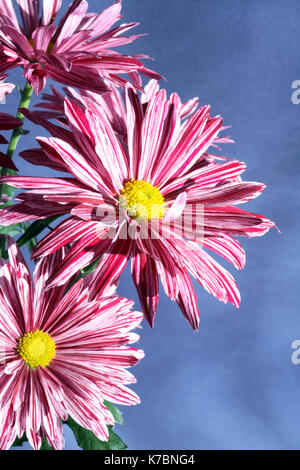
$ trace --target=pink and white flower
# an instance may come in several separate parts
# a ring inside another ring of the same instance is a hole
[[[99,93],[107,91],[108,86],[104,83],[103,79],[113,82],[119,86],[124,86],[127,80],[119,75],[130,74],[136,83],[135,73],[139,72],[154,78],[160,78],[159,75],[146,68],[140,59],[147,56],[130,56],[117,53],[114,48],[134,41],[140,35],[128,36],[123,34],[138,24],[130,23],[111,28],[121,17],[122,1],[118,0],[112,5],[99,14],[87,13],[88,2],[84,0],[74,0],[56,26],[55,21],[61,7],[62,0],[44,0],[41,18],[39,17],[40,5],[40,0],[17,0],[22,20],[22,26],[19,23],[11,0],[0,0],[0,73],[21,65],[24,69],[24,75],[37,95],[43,89],[46,83],[47,77],[59,82]]]
[[[64,259],[64,249],[39,261],[35,269],[32,280],[27,266],[13,239],[9,238],[8,243],[10,264],[2,259],[0,264],[0,449],[9,449],[17,437],[21,437],[24,432],[33,448],[40,449],[43,436],[56,451],[64,448],[62,424],[70,416],[80,425],[90,430],[102,441],[108,440],[108,425],[113,425],[115,421],[111,413],[104,404],[104,400],[125,405],[139,404],[139,397],[125,385],[135,383],[135,377],[125,369],[136,364],[143,356],[143,352],[128,345],[138,340],[139,336],[130,331],[141,322],[142,314],[131,311],[132,301],[114,296],[93,300],[89,296],[87,279],[78,281],[66,292],[67,283],[45,290],[46,281]]]
[[[100,295],[103,276],[116,283],[126,265],[131,258],[132,274],[146,319],[153,327],[158,301],[160,280],[167,295],[178,303],[183,313],[194,329],[198,329],[199,315],[196,295],[190,278],[190,274],[209,292],[223,302],[230,302],[238,308],[240,301],[239,291],[232,276],[207,253],[208,249],[230,261],[238,269],[243,269],[245,262],[244,250],[234,236],[256,237],[264,234],[275,224],[263,216],[247,212],[237,206],[257,197],[266,188],[262,183],[242,181],[241,175],[246,168],[245,163],[215,155],[210,148],[221,143],[222,117],[210,117],[210,107],[205,105],[196,110],[194,102],[184,106],[176,92],[167,99],[165,90],[153,90],[142,102],[134,88],[126,87],[126,131],[119,139],[115,128],[99,103],[85,109],[67,98],[64,104],[64,128],[45,120],[44,124],[54,137],[50,138],[38,138],[41,148],[26,151],[26,158],[36,163],[46,163],[49,167],[71,173],[72,178],[6,177],[0,181],[29,190],[17,196],[19,203],[0,212],[0,223],[4,225],[62,214],[70,216],[38,244],[34,252],[34,257],[47,256],[66,244],[72,244],[71,250],[49,280],[49,286],[62,284],[79,269],[101,256],[91,288],[94,296]],[[203,213],[196,231],[194,226],[195,214],[199,205]],[[188,225],[182,233],[182,218],[188,218]],[[115,233],[113,239],[108,236],[113,228]],[[154,205],[156,213],[150,212]]]

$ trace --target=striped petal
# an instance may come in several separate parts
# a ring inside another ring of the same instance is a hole
[[[154,327],[154,321],[157,310],[159,293],[158,275],[154,259],[136,248],[133,254],[131,268],[133,280],[137,290],[144,315],[151,327]]]

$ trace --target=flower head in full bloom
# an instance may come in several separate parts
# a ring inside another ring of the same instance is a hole
[[[11,115],[6,113],[0,113],[0,131],[4,131],[19,128],[23,123],[18,119]],[[3,102],[7,95],[13,91],[16,85],[3,81],[7,77],[4,75],[0,76],[0,103]],[[12,160],[7,155],[0,151],[0,167],[4,167],[9,168],[15,170],[17,169]],[[3,135],[0,135],[0,144],[4,144],[8,142]]]
[[[24,432],[33,448],[40,449],[43,436],[56,451],[64,448],[62,424],[70,416],[80,425],[90,430],[101,440],[108,440],[108,425],[114,425],[114,419],[103,400],[128,405],[139,404],[139,397],[125,385],[135,383],[135,377],[125,369],[136,364],[143,356],[143,352],[128,345],[136,341],[139,336],[130,331],[141,322],[142,314],[131,311],[132,301],[111,295],[95,300],[89,297],[87,280],[79,280],[66,292],[67,284],[45,290],[46,280],[64,259],[64,250],[59,250],[55,254],[41,260],[36,266],[32,280],[27,266],[13,239],[8,238],[10,264],[1,259],[0,279],[0,449],[9,449],[16,438],[22,436]]]
[[[137,25],[137,23],[128,23],[112,28],[121,17],[122,2],[119,0],[99,14],[87,14],[88,2],[84,0],[74,0],[56,26],[56,18],[61,8],[62,0],[44,0],[41,18],[39,15],[41,0],[17,0],[22,20],[22,26],[19,23],[11,0],[0,0],[0,73],[18,66],[23,66],[25,76],[37,95],[43,89],[46,83],[47,77],[59,82],[99,93],[106,91],[109,87],[103,82],[103,78],[120,86],[126,85],[126,79],[119,74],[132,74],[134,80],[137,72],[154,77],[160,77],[145,67],[140,59],[144,56],[134,57],[117,53],[113,48],[132,42],[139,36],[124,36],[125,32]]]
[[[221,116],[210,117],[210,106],[197,107],[197,99],[184,104],[175,92],[168,99],[165,90],[159,90],[152,81],[141,101],[137,92],[127,85],[125,100],[119,107],[118,119],[99,103],[89,98],[65,99],[62,120],[63,128],[32,112],[26,115],[43,124],[52,134],[53,138],[38,138],[41,148],[26,151],[24,157],[36,164],[45,164],[54,169],[71,173],[72,178],[18,177],[5,177],[1,181],[29,191],[17,195],[19,203],[0,212],[0,223],[4,225],[61,214],[70,215],[38,244],[34,251],[34,257],[47,256],[66,244],[72,244],[71,250],[49,280],[49,285],[61,285],[78,269],[102,255],[90,288],[94,296],[101,295],[101,282],[106,278],[117,282],[127,262],[131,259],[132,275],[146,319],[153,325],[158,303],[159,279],[167,295],[177,302],[183,313],[194,329],[198,329],[199,315],[196,296],[190,275],[196,279],[207,291],[225,303],[229,302],[238,307],[241,300],[233,276],[209,255],[208,249],[226,259],[239,269],[245,265],[245,252],[234,236],[256,237],[265,234],[275,224],[263,216],[248,212],[237,206],[259,196],[265,187],[262,183],[242,181],[241,175],[246,169],[245,163],[215,155],[212,149],[227,139],[218,136],[223,124]],[[56,106],[62,104],[58,96]]]

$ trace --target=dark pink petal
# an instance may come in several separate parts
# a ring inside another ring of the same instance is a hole
[[[200,314],[198,308],[197,301],[197,297],[194,290],[193,285],[191,281],[187,269],[182,269],[184,270],[178,269],[178,278],[179,290],[178,295],[177,302],[183,313],[185,317],[195,331],[199,329]]]
[[[148,81],[144,88],[144,93],[142,97],[141,98],[141,103],[148,103],[156,94],[159,90],[160,89],[159,85],[159,81],[154,79],[152,79]]]
[[[93,231],[79,240],[71,249],[58,268],[49,279],[48,284],[49,288],[56,285],[62,285],[76,273],[96,259],[108,249],[112,241],[105,237],[108,228],[101,228],[94,224]]]
[[[72,68],[72,60],[65,54],[61,53],[57,53],[52,50],[51,54],[47,54],[44,58],[44,59],[47,63],[46,68],[49,66],[58,70],[63,70],[66,72],[70,72]]]
[[[178,164],[180,165],[176,166],[176,172],[173,173],[173,177],[177,177],[184,173],[185,173],[195,165],[199,159],[206,151],[210,146],[216,137],[221,128],[223,122],[221,118],[213,118],[208,121],[203,131],[200,136],[196,138],[194,144],[188,150],[184,160],[180,162],[180,158]]]
[[[179,288],[176,277],[177,277],[178,266],[176,262],[174,262],[173,254],[171,250],[171,246],[166,246],[166,242],[162,239],[145,242],[147,241],[143,239],[143,243],[147,246],[148,244],[148,252],[151,253],[155,261],[156,269],[166,294],[171,300],[176,300],[178,295],[178,288]]]
[[[44,194],[49,191],[54,193],[58,192],[67,193],[74,192],[78,192],[82,187],[79,182],[72,178],[53,178],[37,177],[15,176],[4,176],[6,177],[1,177],[0,182],[6,184],[8,184],[17,188],[30,189],[35,189],[40,190]]]
[[[16,15],[15,11],[12,4],[12,0],[0,0],[0,13],[6,16],[7,19],[11,22],[11,26],[12,26],[17,29],[16,30],[20,31],[19,24]]]
[[[237,241],[232,237],[223,233],[218,236],[208,236],[203,238],[202,243],[203,246],[213,251],[227,260],[231,263],[238,269],[243,269],[245,265],[246,257],[244,250],[238,241]]]
[[[94,134],[96,142],[96,151],[104,166],[111,177],[113,182],[115,191],[119,192],[123,187],[124,180],[128,179],[129,173],[129,168],[127,158],[123,149],[110,123],[104,115],[102,119],[92,113],[87,110],[87,116],[90,122],[91,129]]]
[[[133,280],[138,292],[139,298],[143,311],[144,315],[152,328],[153,326],[158,304],[159,292],[158,275],[155,263],[155,260],[146,254],[140,251],[136,248],[133,254],[131,268]]]
[[[0,113],[0,130],[8,130],[16,128],[21,126],[22,124],[22,122],[18,119],[8,114],[4,113]]]
[[[73,3],[71,12],[69,8],[69,14],[64,17],[61,21],[57,29],[57,33],[59,30],[59,34],[56,33],[55,38],[55,44],[58,45],[62,42],[63,39],[72,35],[80,24],[88,8],[88,4],[86,1],[77,2],[77,7],[75,1]]]
[[[192,99],[183,104],[182,103],[180,115],[181,113],[181,118],[184,119],[191,116],[196,110],[198,106],[199,102],[199,98],[197,97],[196,97]]]
[[[198,244],[176,237],[170,239],[170,243],[181,253],[183,262],[185,267],[194,278],[210,293],[224,303],[231,302],[234,306],[239,307],[240,301],[240,296],[235,282],[231,274],[227,271],[201,248]]]
[[[110,176],[106,172],[101,160],[97,154],[95,150],[95,138],[94,134],[91,129],[89,120],[82,108],[73,102],[68,99],[65,99],[64,104],[64,108],[65,114],[69,121],[69,124],[74,135],[79,145],[84,151],[84,153],[89,155],[89,157],[96,167],[101,168],[102,179],[106,181],[110,182]]]
[[[175,145],[177,136],[179,132],[180,126],[180,115],[181,101],[177,93],[173,93],[170,97],[168,101],[166,102],[164,122],[160,140],[160,145],[157,151],[157,154],[152,169],[152,173],[154,174],[159,166],[163,163],[164,156],[168,149],[173,147]]]
[[[212,189],[207,189],[203,191],[199,190],[197,200],[193,202],[202,204],[222,206],[222,205],[226,206],[232,204],[240,204],[251,200],[257,197],[262,193],[266,186],[264,184],[253,182],[240,182],[236,183],[228,183]]]
[[[41,26],[36,29],[35,30],[32,35],[33,45],[34,49],[37,54],[46,53],[51,39],[55,30],[55,26],[51,24],[49,25]]]
[[[10,262],[15,271],[17,279],[18,290],[22,307],[24,318],[24,322],[26,331],[30,331],[32,319],[33,291],[33,287],[30,272],[28,267],[22,255],[17,246],[16,242],[9,236],[7,237],[8,253]]]
[[[220,234],[225,233],[235,235],[242,235],[250,237],[262,236],[275,226],[274,222],[271,221],[263,216],[245,211],[237,207],[231,206],[226,207],[215,207],[205,208],[204,216],[205,230],[209,231],[213,231]]]
[[[85,158],[69,144],[64,141],[60,139],[54,138],[40,138],[36,139],[41,143],[45,143],[54,149],[60,156],[71,173],[83,183],[89,187],[97,191],[100,191],[108,196],[112,197],[113,195],[111,191],[106,187],[104,185],[101,180],[101,175],[99,175],[96,169],[88,163]]]
[[[35,287],[34,292],[33,316],[32,325],[33,329],[42,329],[45,322],[53,312],[56,306],[63,297],[67,286],[65,285],[57,287],[47,290],[45,289],[47,281],[58,265],[60,264],[66,253],[66,248],[56,250],[56,252],[39,260],[36,265],[33,275],[34,283]]]
[[[7,44],[7,46],[10,46],[12,50],[25,56],[27,59],[32,60],[34,59],[34,53],[33,49],[27,39],[22,33],[15,29],[10,26],[1,26],[1,32],[5,35],[5,39],[2,38],[3,43]]]
[[[1,152],[0,153],[0,167],[3,167],[8,168],[13,170],[18,171],[18,170],[11,158],[9,157],[5,154]]]
[[[123,240],[121,239],[112,244],[108,251],[104,253],[96,269],[92,275],[87,277],[85,282],[90,283],[90,287],[89,294],[92,299],[101,299],[106,291],[110,289],[110,286],[113,286],[117,284],[121,275],[127,264],[130,258],[132,246],[132,241],[127,239]],[[103,247],[105,247],[104,243]]]
[[[37,258],[41,256],[47,256],[64,246],[85,236],[90,233],[94,231],[94,223],[91,223],[72,217],[62,222],[50,232],[47,236],[43,238],[35,248],[32,253],[33,258]]]
[[[30,39],[33,31],[37,28],[38,24],[39,17],[40,1],[38,0],[17,0],[20,9],[21,17],[22,17],[24,34]]]
[[[98,15],[93,16],[90,20],[86,21],[80,25],[80,29],[88,30],[92,29],[95,36],[100,36],[111,28],[121,17],[120,13],[121,13],[122,6],[121,2],[119,3],[115,3],[104,10]]]
[[[58,56],[65,53],[67,55],[68,51],[72,53],[76,51],[76,50],[80,51],[83,49],[87,50],[86,49],[85,44],[90,37],[90,35],[91,35],[89,31],[80,31],[76,33],[75,33],[69,37],[67,37],[58,45],[55,44],[52,50],[52,54],[56,54]]]
[[[204,106],[197,111],[188,123],[188,125],[183,128],[180,134],[178,134],[176,144],[169,148],[160,164],[153,173],[153,180],[155,185],[162,185],[175,174],[180,166],[186,159],[186,153],[194,141],[201,135],[209,116],[210,106]]]
[[[71,207],[65,206],[61,206],[57,204],[49,204],[45,203],[41,206],[40,204],[33,204],[21,203],[11,206],[7,206],[6,209],[0,209],[0,225],[7,226],[27,221],[47,218],[53,215],[56,215],[68,213]]]
[[[9,94],[14,90],[15,86],[15,85],[11,83],[1,82],[0,83],[0,100],[2,100]]]
[[[143,117],[143,112],[141,104],[139,98],[137,94],[129,85],[126,89],[127,126],[128,136],[128,147],[130,167],[130,178],[134,179],[138,173],[138,167],[140,159],[141,149],[141,132]]]
[[[246,164],[237,160],[233,160],[222,164],[211,164],[187,173],[187,174],[175,179],[168,183],[161,189],[162,195],[170,197],[176,195],[178,191],[182,192],[184,190],[188,191],[188,197],[189,201],[197,200],[198,196],[198,192],[205,189],[222,182],[239,176],[246,168]]]
[[[101,222],[106,225],[108,225],[113,228],[118,226],[118,212],[117,208],[110,204],[106,204],[102,201],[98,200],[92,195],[82,194],[77,198],[86,201],[82,204],[78,204],[71,210],[71,214],[84,220],[97,222]],[[88,202],[90,198],[91,204]],[[49,199],[54,200],[53,197]]]
[[[141,153],[137,179],[148,180],[160,145],[160,141],[164,127],[164,118],[166,98],[166,90],[160,90],[148,105],[143,122],[141,132]]]
[[[81,65],[77,65],[76,62],[73,62],[71,71],[68,71],[49,65],[46,66],[47,75],[55,81],[71,86],[81,88],[86,90],[90,90],[97,93],[103,93],[108,91],[108,87],[100,77],[98,72],[92,69],[88,71],[87,70],[83,77],[82,73],[83,69]]]
[[[43,90],[46,84],[47,76],[47,74],[45,70],[39,63],[36,63],[30,64],[29,63],[24,66],[24,75],[27,80],[30,84],[34,91],[37,95]]]
[[[49,157],[42,149],[35,148],[33,149],[29,149],[22,152],[20,152],[19,156],[28,162],[34,165],[41,166],[45,166],[52,169],[58,171],[65,172],[67,171],[65,167],[57,160],[55,161],[50,158]]]

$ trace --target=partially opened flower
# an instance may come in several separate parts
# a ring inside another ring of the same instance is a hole
[[[33,448],[40,449],[43,435],[54,449],[64,449],[62,422],[70,416],[80,425],[90,430],[101,440],[108,440],[108,425],[114,425],[114,418],[103,402],[107,400],[126,405],[138,404],[140,398],[125,385],[135,383],[135,378],[125,369],[136,364],[143,356],[143,351],[127,346],[139,337],[130,331],[140,323],[142,317],[140,313],[131,311],[132,301],[114,296],[95,301],[88,297],[87,281],[78,281],[65,293],[67,284],[45,290],[46,280],[63,260],[63,249],[51,256],[43,259],[36,266],[32,280],[27,266],[13,239],[8,239],[10,264],[1,259],[0,279],[0,449],[9,449],[17,436],[21,437],[24,432]]]
[[[199,315],[196,295],[190,278],[190,274],[206,289],[220,300],[239,307],[240,299],[238,289],[232,276],[207,253],[207,249],[221,255],[239,269],[244,268],[245,252],[232,235],[259,236],[267,232],[275,224],[262,216],[247,212],[235,206],[257,197],[265,187],[262,183],[242,181],[241,175],[247,166],[242,162],[218,157],[210,152],[210,146],[218,142],[222,121],[220,117],[210,117],[210,106],[204,106],[196,110],[191,108],[191,114],[189,118],[176,92],[167,99],[165,89],[152,93],[148,101],[141,103],[138,94],[129,86],[126,91],[126,139],[119,140],[102,106],[96,103],[85,110],[70,100],[65,101],[66,130],[49,122],[47,126],[55,138],[37,138],[43,150],[30,150],[32,160],[47,160],[50,167],[72,173],[72,178],[8,177],[1,180],[16,187],[30,189],[26,193],[18,194],[17,199],[21,203],[0,212],[0,224],[7,225],[21,221],[44,218],[56,214],[70,214],[67,218],[36,246],[34,257],[46,256],[67,244],[72,244],[71,250],[49,280],[49,286],[64,283],[75,271],[102,255],[91,288],[94,295],[101,294],[100,281],[105,277],[116,282],[128,261],[132,258],[132,274],[146,319],[153,325],[158,303],[159,278],[168,296],[177,303],[194,329],[198,329]]]
[[[0,131],[4,131],[14,129],[20,127],[23,123],[18,119],[6,113],[0,113]],[[6,96],[14,90],[15,86],[14,84],[3,81],[7,77],[0,74],[0,103],[6,98]],[[0,167],[5,167],[10,169],[17,170],[17,169],[12,160],[7,155],[0,151]],[[6,138],[0,134],[0,144],[8,143]]]
[[[107,79],[121,86],[126,85],[126,79],[119,74],[132,74],[139,72],[155,78],[160,76],[145,67],[141,61],[142,56],[134,57],[117,53],[113,48],[132,42],[139,36],[124,36],[125,32],[137,25],[137,23],[124,24],[111,28],[121,17],[122,0],[118,0],[100,14],[87,14],[88,2],[84,0],[74,0],[67,11],[56,26],[55,22],[63,0],[44,0],[41,18],[39,16],[40,0],[16,0],[19,6],[23,25],[19,23],[11,0],[0,0],[0,73],[21,65],[24,69],[24,75],[37,94],[45,87],[47,77],[65,84],[94,91],[100,93],[109,89],[102,79]]]

